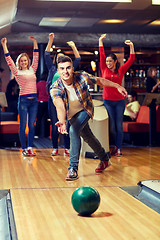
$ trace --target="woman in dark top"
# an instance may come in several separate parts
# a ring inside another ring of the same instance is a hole
[[[64,55],[64,53],[60,52],[57,53],[52,61],[50,54],[50,50],[52,46],[54,38],[54,33],[50,33],[49,35],[49,39],[45,52],[45,59],[46,65],[48,69],[47,88],[48,93],[50,88],[50,87],[60,76],[57,72],[57,60],[59,56]],[[57,126],[55,124],[58,120],[57,115],[56,108],[53,103],[51,97],[52,96],[49,96],[48,103],[48,110],[51,121],[52,128],[51,133],[52,143],[53,147],[52,156],[54,156],[58,154],[58,137],[59,135]],[[75,58],[74,62],[73,63],[74,69],[77,69],[79,65],[81,58],[77,49],[74,43],[74,42],[71,41],[66,43],[72,48]],[[70,142],[69,135],[65,134],[63,136],[65,150],[64,151],[64,155],[68,155],[71,153],[69,152],[70,146]]]
[[[147,72],[147,76],[146,87],[148,93],[158,93],[158,87],[160,83],[159,81],[158,83],[156,77],[157,75],[157,68],[155,67],[150,67]]]

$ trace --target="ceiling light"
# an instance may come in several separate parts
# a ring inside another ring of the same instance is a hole
[[[107,20],[102,20],[97,23],[122,23],[126,21],[126,19],[122,20],[123,19],[105,19]]]
[[[156,20],[152,22],[148,25],[160,25],[160,20]]]
[[[72,19],[70,18],[62,18],[58,17],[52,18],[45,17],[43,18],[42,19],[39,24],[39,26],[48,26],[52,27],[51,26],[59,27],[63,27]]]
[[[160,0],[152,0],[152,5],[160,5]]]

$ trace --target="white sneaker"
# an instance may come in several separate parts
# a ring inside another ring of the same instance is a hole
[[[29,147],[27,148],[28,156],[36,156],[36,155],[35,151],[34,153],[32,147]]]
[[[69,156],[70,154],[70,150],[69,149],[65,149],[64,154],[65,156]]]
[[[52,153],[50,154],[53,156],[54,156],[58,155],[58,149],[53,149]]]
[[[29,156],[28,150],[27,149],[23,149],[22,151],[22,155],[25,156]]]

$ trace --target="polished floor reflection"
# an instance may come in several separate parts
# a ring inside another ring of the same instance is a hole
[[[160,164],[159,158],[160,152],[160,148],[135,148],[123,148],[123,156],[111,158],[112,165],[103,173],[95,174],[95,169],[100,161],[96,159],[81,158],[79,168],[79,179],[73,182],[69,182],[65,181],[69,161],[68,157],[64,157],[63,150],[61,148],[57,157],[51,157],[52,149],[35,149],[37,157],[23,157],[20,150],[10,150],[0,149],[0,189],[10,190],[17,232],[18,240],[57,239],[103,239],[156,239],[160,239],[160,215],[121,189],[120,187],[131,186],[136,186],[139,181],[154,179],[160,179],[160,174],[159,170]],[[90,217],[80,217],[74,210],[71,204],[71,197],[74,190],[80,186],[91,186],[97,189],[101,197],[101,202],[97,211]]]

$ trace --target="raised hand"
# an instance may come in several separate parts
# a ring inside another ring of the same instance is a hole
[[[35,41],[37,41],[35,37],[33,36],[29,36],[29,39],[34,42]]]
[[[106,34],[102,34],[99,39],[100,40],[102,40],[106,38]]]
[[[135,54],[134,47],[133,41],[132,43],[130,40],[126,40],[125,43],[125,44],[130,46],[130,54]]]
[[[29,38],[33,43],[34,49],[38,49],[38,46],[36,38],[33,36],[29,36]]]
[[[49,36],[49,40],[52,40],[53,42],[54,38],[54,33],[50,33]]]
[[[4,54],[8,53],[7,40],[7,38],[2,38],[1,41],[2,46],[4,53]]]
[[[76,44],[72,41],[68,41],[67,43],[70,47],[74,47],[75,45]]]
[[[7,44],[7,38],[3,38],[2,37],[1,42],[2,45]]]
[[[126,40],[124,43],[127,45],[131,46],[132,45],[134,44],[129,40]]]

